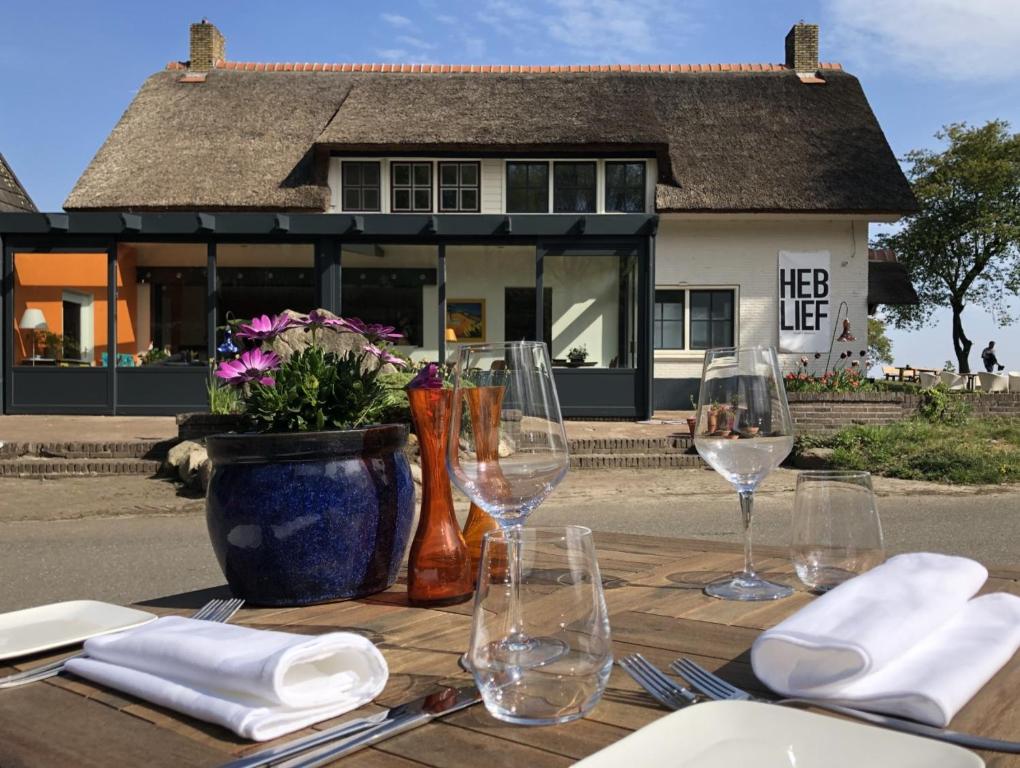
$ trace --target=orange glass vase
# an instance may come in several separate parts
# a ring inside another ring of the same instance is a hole
[[[408,565],[408,600],[413,605],[445,605],[461,602],[473,596],[474,576],[467,547],[456,520],[446,460],[453,391],[445,389],[414,388],[407,391],[415,431],[418,438],[422,471],[422,505],[417,529],[410,550]]]
[[[479,386],[462,390],[469,407],[472,427],[475,433],[476,455],[479,461],[498,461],[499,431],[502,405],[505,389],[499,386]],[[464,538],[470,555],[472,575],[476,577],[479,567],[483,540],[486,533],[499,528],[497,521],[472,501],[464,530]]]

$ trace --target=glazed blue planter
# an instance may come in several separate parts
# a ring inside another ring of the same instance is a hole
[[[394,583],[409,539],[414,513],[414,486],[404,448],[409,430],[404,425],[385,425],[345,431],[284,434],[229,434],[210,436],[206,442],[212,467],[206,502],[208,529],[215,554],[234,595],[255,605],[294,606],[360,597],[385,590]]]

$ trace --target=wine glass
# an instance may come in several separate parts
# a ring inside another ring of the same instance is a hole
[[[524,341],[461,345],[458,352],[454,375],[453,409],[447,458],[450,476],[454,484],[497,521],[505,534],[511,593],[507,606],[507,630],[499,643],[507,662],[523,667],[536,664],[562,653],[562,644],[550,638],[527,637],[522,628],[520,597],[521,569],[521,537],[513,534],[562,480],[569,466],[567,440],[547,348],[543,342]],[[503,395],[496,435],[489,429],[473,429],[466,390],[477,387],[499,387]],[[495,453],[486,445],[478,446],[479,441],[496,443]]]
[[[711,583],[705,589],[706,594],[723,599],[749,601],[771,600],[789,596],[793,591],[790,587],[765,580],[755,572],[752,559],[751,532],[754,493],[760,483],[791,451],[794,438],[791,418],[775,348],[769,346],[710,349],[706,353],[700,389],[694,442],[698,452],[707,463],[733,485],[738,492],[744,530],[744,566],[742,571]]]

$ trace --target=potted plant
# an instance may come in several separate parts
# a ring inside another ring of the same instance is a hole
[[[584,363],[588,356],[586,345],[582,344],[569,349],[567,355],[569,362],[575,365],[580,365]]]
[[[687,417],[686,420],[689,430],[690,436],[694,438],[697,426],[697,419],[695,415],[691,417]],[[696,398],[692,393],[689,397],[692,410],[696,412],[698,407]]]
[[[393,328],[367,324],[318,310],[306,315],[263,316],[241,324],[237,336],[248,347],[234,359],[221,362],[215,375],[236,389],[247,431],[209,436],[207,446],[212,468],[207,495],[207,522],[214,550],[234,594],[258,605],[300,605],[364,596],[387,589],[395,581],[408,540],[414,512],[414,485],[404,449],[409,431],[405,424],[384,423],[392,395],[379,379],[382,372],[406,364],[388,345],[399,336]]]

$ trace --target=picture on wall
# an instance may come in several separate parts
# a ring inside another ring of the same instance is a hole
[[[449,299],[447,303],[447,315],[446,326],[453,329],[459,342],[480,342],[486,340],[485,315],[485,299]]]

